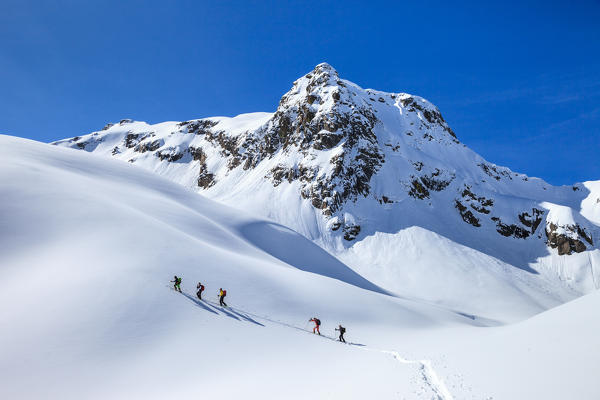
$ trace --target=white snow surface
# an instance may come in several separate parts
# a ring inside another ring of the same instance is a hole
[[[0,135],[0,277],[4,287],[0,294],[0,399],[73,399],[142,398],[147,399],[215,397],[226,399],[246,398],[449,399],[599,399],[596,375],[600,358],[600,347],[595,345],[600,322],[597,292],[515,324],[495,326],[514,317],[506,304],[495,308],[494,320],[461,314],[444,305],[389,295],[335,258],[299,234],[275,222],[251,216],[208,199],[143,169],[101,156]],[[390,241],[433,240],[442,245],[424,261],[425,276],[442,273],[441,257],[457,257],[457,266],[440,277],[451,281],[442,289],[436,279],[421,284],[444,290],[464,291],[466,287],[451,276],[464,267],[473,273],[475,280],[493,282],[494,296],[510,304],[517,297],[531,297],[532,314],[550,305],[549,299],[522,293],[529,280],[523,273],[501,274],[505,265],[471,249],[465,249],[422,228],[411,228],[391,238],[384,235],[376,246],[382,246]],[[329,339],[338,323],[347,327],[348,346]],[[312,334],[307,320],[316,315],[323,321],[323,338]],[[227,289],[229,309],[218,307],[215,296],[220,287]],[[183,295],[171,290],[169,281],[175,273],[183,278]],[[194,299],[196,281],[206,284],[205,302]],[[418,291],[418,280],[406,284],[408,295]],[[473,313],[478,312],[478,298],[473,298]],[[474,264],[493,264],[489,271]],[[450,293],[456,300],[468,294]]]
[[[600,181],[591,181],[583,183],[589,192],[588,196],[582,200],[581,205],[581,214],[590,221],[591,221],[598,226],[600,226]]]
[[[365,276],[370,276],[374,282],[385,283],[390,290],[410,298],[421,299],[471,315],[488,318],[499,323],[522,319],[558,305],[570,299],[571,294],[551,279],[535,276],[528,272],[514,268],[504,262],[473,249],[460,245],[423,228],[411,227],[396,234],[378,233],[358,243],[341,256],[341,259]]]

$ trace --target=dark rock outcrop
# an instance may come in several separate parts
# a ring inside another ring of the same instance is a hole
[[[550,247],[558,250],[558,255],[569,255],[573,252],[579,253],[586,250],[586,246],[581,239],[584,239],[589,245],[593,245],[592,237],[585,232],[585,230],[578,225],[568,225],[560,227],[553,223],[547,223],[546,230],[547,242]],[[568,233],[559,233],[559,228],[563,228]]]
[[[530,232],[527,230],[515,224],[507,224],[503,223],[501,219],[495,217],[496,224],[496,228],[497,232],[506,237],[510,237],[510,236],[521,239],[525,239],[530,236]]]
[[[459,200],[455,200],[455,207],[459,212],[463,220],[467,223],[476,227],[481,227],[480,220],[475,217],[471,211],[467,209],[467,207],[462,204]]]
[[[527,212],[520,213],[518,216],[520,222],[525,226],[531,228],[531,234],[534,234],[542,220],[545,211],[534,208],[533,207],[531,215]]]
[[[360,232],[361,229],[359,225],[356,225],[353,224],[349,225],[345,225],[343,231],[345,240],[350,241],[354,240]]]

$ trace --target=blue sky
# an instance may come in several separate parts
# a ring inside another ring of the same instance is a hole
[[[50,141],[96,131],[108,122],[131,118],[152,123],[258,111],[274,111],[282,94],[291,88],[292,82],[324,60],[334,66],[342,77],[368,88],[421,95],[437,105],[461,141],[492,162],[560,185],[600,178],[600,1],[482,2],[393,1],[388,2],[278,1],[160,1],[51,1],[3,0],[0,18],[0,133]]]

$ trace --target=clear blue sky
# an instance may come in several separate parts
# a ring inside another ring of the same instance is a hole
[[[600,178],[600,1],[483,2],[378,1],[264,1],[51,1],[3,0],[0,16],[0,133],[48,141],[88,133],[101,128],[105,123],[126,118],[156,122],[260,111],[274,111],[282,94],[291,88],[292,82],[324,60],[334,66],[342,77],[365,87],[421,95],[437,105],[462,141],[492,162],[562,185]]]

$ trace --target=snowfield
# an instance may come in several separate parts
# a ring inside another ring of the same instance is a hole
[[[410,253],[410,240],[425,240],[435,234],[417,228],[400,232],[394,240],[404,244],[388,257],[403,258],[397,269],[421,260],[431,276],[441,274],[447,284],[441,287],[439,277],[423,281],[406,279],[397,283],[407,291],[404,298],[396,297],[376,283],[390,273],[383,266],[371,281],[310,241],[282,225],[229,208],[138,167],[97,155],[0,135],[0,276],[4,287],[0,294],[0,398],[13,399],[195,398],[209,396],[222,398],[475,399],[599,399],[600,389],[596,378],[600,357],[597,339],[600,299],[596,292],[513,325],[500,324],[557,305],[561,300],[550,285],[545,292],[531,289],[526,273],[501,273],[505,267],[500,261],[440,237],[434,239],[443,245],[423,259]],[[479,317],[482,307],[477,297],[467,302],[464,287],[490,281],[498,304],[492,318]],[[441,291],[444,297],[456,299],[456,308],[470,307],[468,315],[434,298],[418,300],[419,285],[433,285],[427,292]],[[312,334],[308,319],[317,316],[322,320],[323,338]],[[346,346],[333,340],[338,323],[347,327]],[[226,289],[229,308],[219,307],[215,297],[220,286]],[[471,271],[473,279],[462,283],[452,277],[459,268]],[[169,282],[175,274],[183,278],[183,294],[176,293]],[[206,287],[204,302],[195,299],[195,285],[200,280]],[[376,254],[363,253],[356,247],[357,256],[379,262]]]

